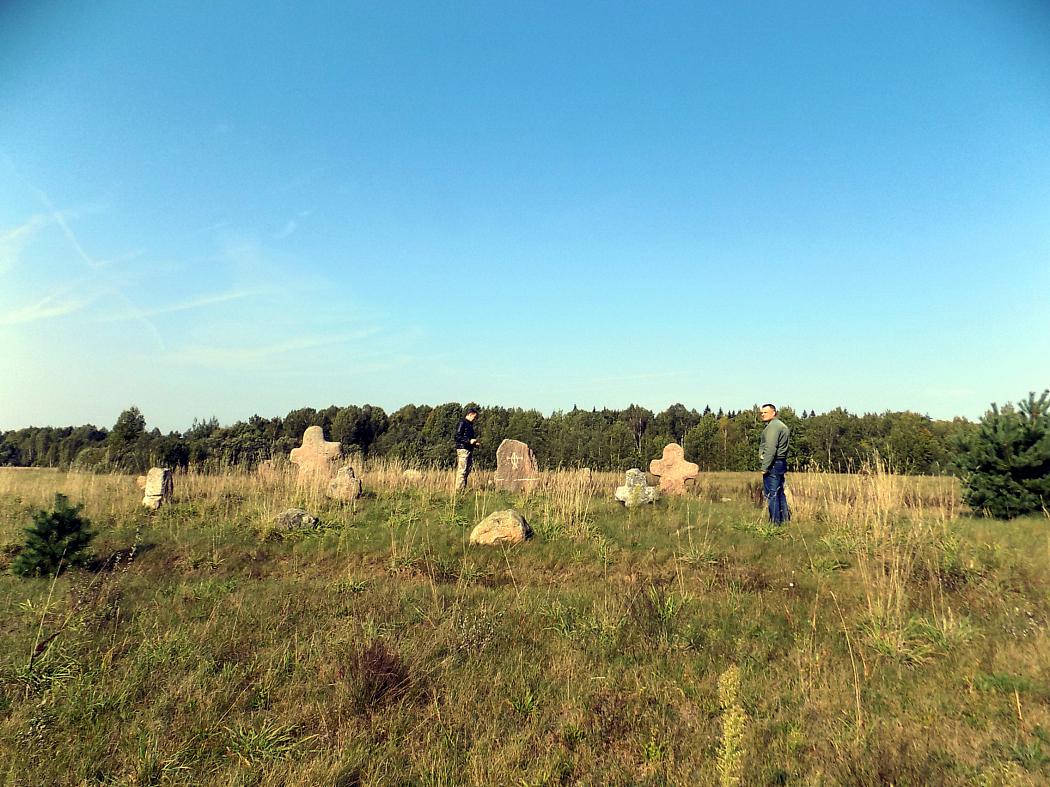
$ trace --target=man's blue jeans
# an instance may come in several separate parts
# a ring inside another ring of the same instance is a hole
[[[773,464],[768,472],[763,474],[763,487],[764,495],[768,503],[769,514],[771,522],[778,525],[786,523],[791,518],[784,490],[784,486],[786,471],[786,461],[778,458]]]

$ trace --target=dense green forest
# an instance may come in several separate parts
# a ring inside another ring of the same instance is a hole
[[[187,431],[163,434],[157,429],[147,430],[145,416],[134,406],[121,413],[111,430],[93,426],[26,428],[0,433],[0,466],[72,467],[87,470],[140,472],[151,466],[211,469],[237,465],[251,467],[268,458],[287,454],[298,445],[307,426],[322,425],[327,439],[340,441],[348,453],[371,457],[395,457],[413,462],[451,465],[454,458],[451,435],[466,405],[448,403],[435,406],[407,405],[390,414],[373,405],[296,409],[282,417],[264,418],[257,415],[229,426],[220,426],[215,418],[194,422]],[[634,405],[622,410],[574,410],[543,416],[539,411],[484,405],[477,426],[481,445],[475,457],[480,467],[494,467],[496,448],[505,437],[523,440],[533,448],[541,466],[617,470],[647,466],[671,440],[683,444],[687,458],[706,470],[755,470],[760,423],[757,406],[737,411],[695,410],[676,403],[659,413]],[[819,414],[782,407],[780,417],[792,428],[792,470],[821,469],[847,472],[858,469],[876,452],[899,472],[925,474],[951,472],[951,436],[976,428],[967,420],[938,421],[910,412],[855,415],[841,408]]]

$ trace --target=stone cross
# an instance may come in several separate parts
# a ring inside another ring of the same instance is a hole
[[[290,461],[298,466],[300,476],[307,474],[326,477],[331,476],[342,457],[342,448],[340,442],[330,442],[325,440],[322,427],[314,425],[307,428],[304,433],[301,447],[291,450]]]
[[[680,495],[686,493],[685,480],[695,479],[700,469],[697,464],[685,461],[683,447],[676,443],[671,443],[664,447],[661,459],[650,462],[650,473],[660,478],[660,489],[663,493]]]
[[[625,485],[617,488],[615,492],[616,499],[624,503],[626,507],[631,508],[656,501],[656,487],[648,486],[645,473],[636,467],[626,471],[625,480]]]
[[[514,492],[530,487],[538,481],[538,471],[535,456],[527,444],[518,440],[504,439],[496,451],[497,466],[494,480],[499,488]]]

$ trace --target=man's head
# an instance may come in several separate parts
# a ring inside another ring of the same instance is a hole
[[[479,412],[478,407],[473,407],[468,408],[465,415],[465,418],[470,421],[474,421],[477,417]]]
[[[760,411],[760,417],[762,421],[767,423],[775,418],[777,414],[777,408],[772,403],[766,403],[761,406]]]

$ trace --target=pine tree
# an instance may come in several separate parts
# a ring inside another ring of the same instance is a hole
[[[955,462],[961,471],[965,499],[972,509],[986,515],[1002,518],[1010,518],[1050,508],[1050,389],[1037,398],[1033,392],[1015,407],[1009,403],[1001,409],[996,405],[984,415],[976,430],[965,433],[955,439],[955,446],[958,452]]]
[[[95,535],[90,529],[90,522],[79,513],[83,505],[72,506],[63,494],[55,494],[54,511],[39,510],[33,514],[33,526],[24,530],[27,537],[22,550],[12,563],[12,571],[16,574],[27,576],[51,575],[70,565],[81,565],[87,561],[86,548]]]

